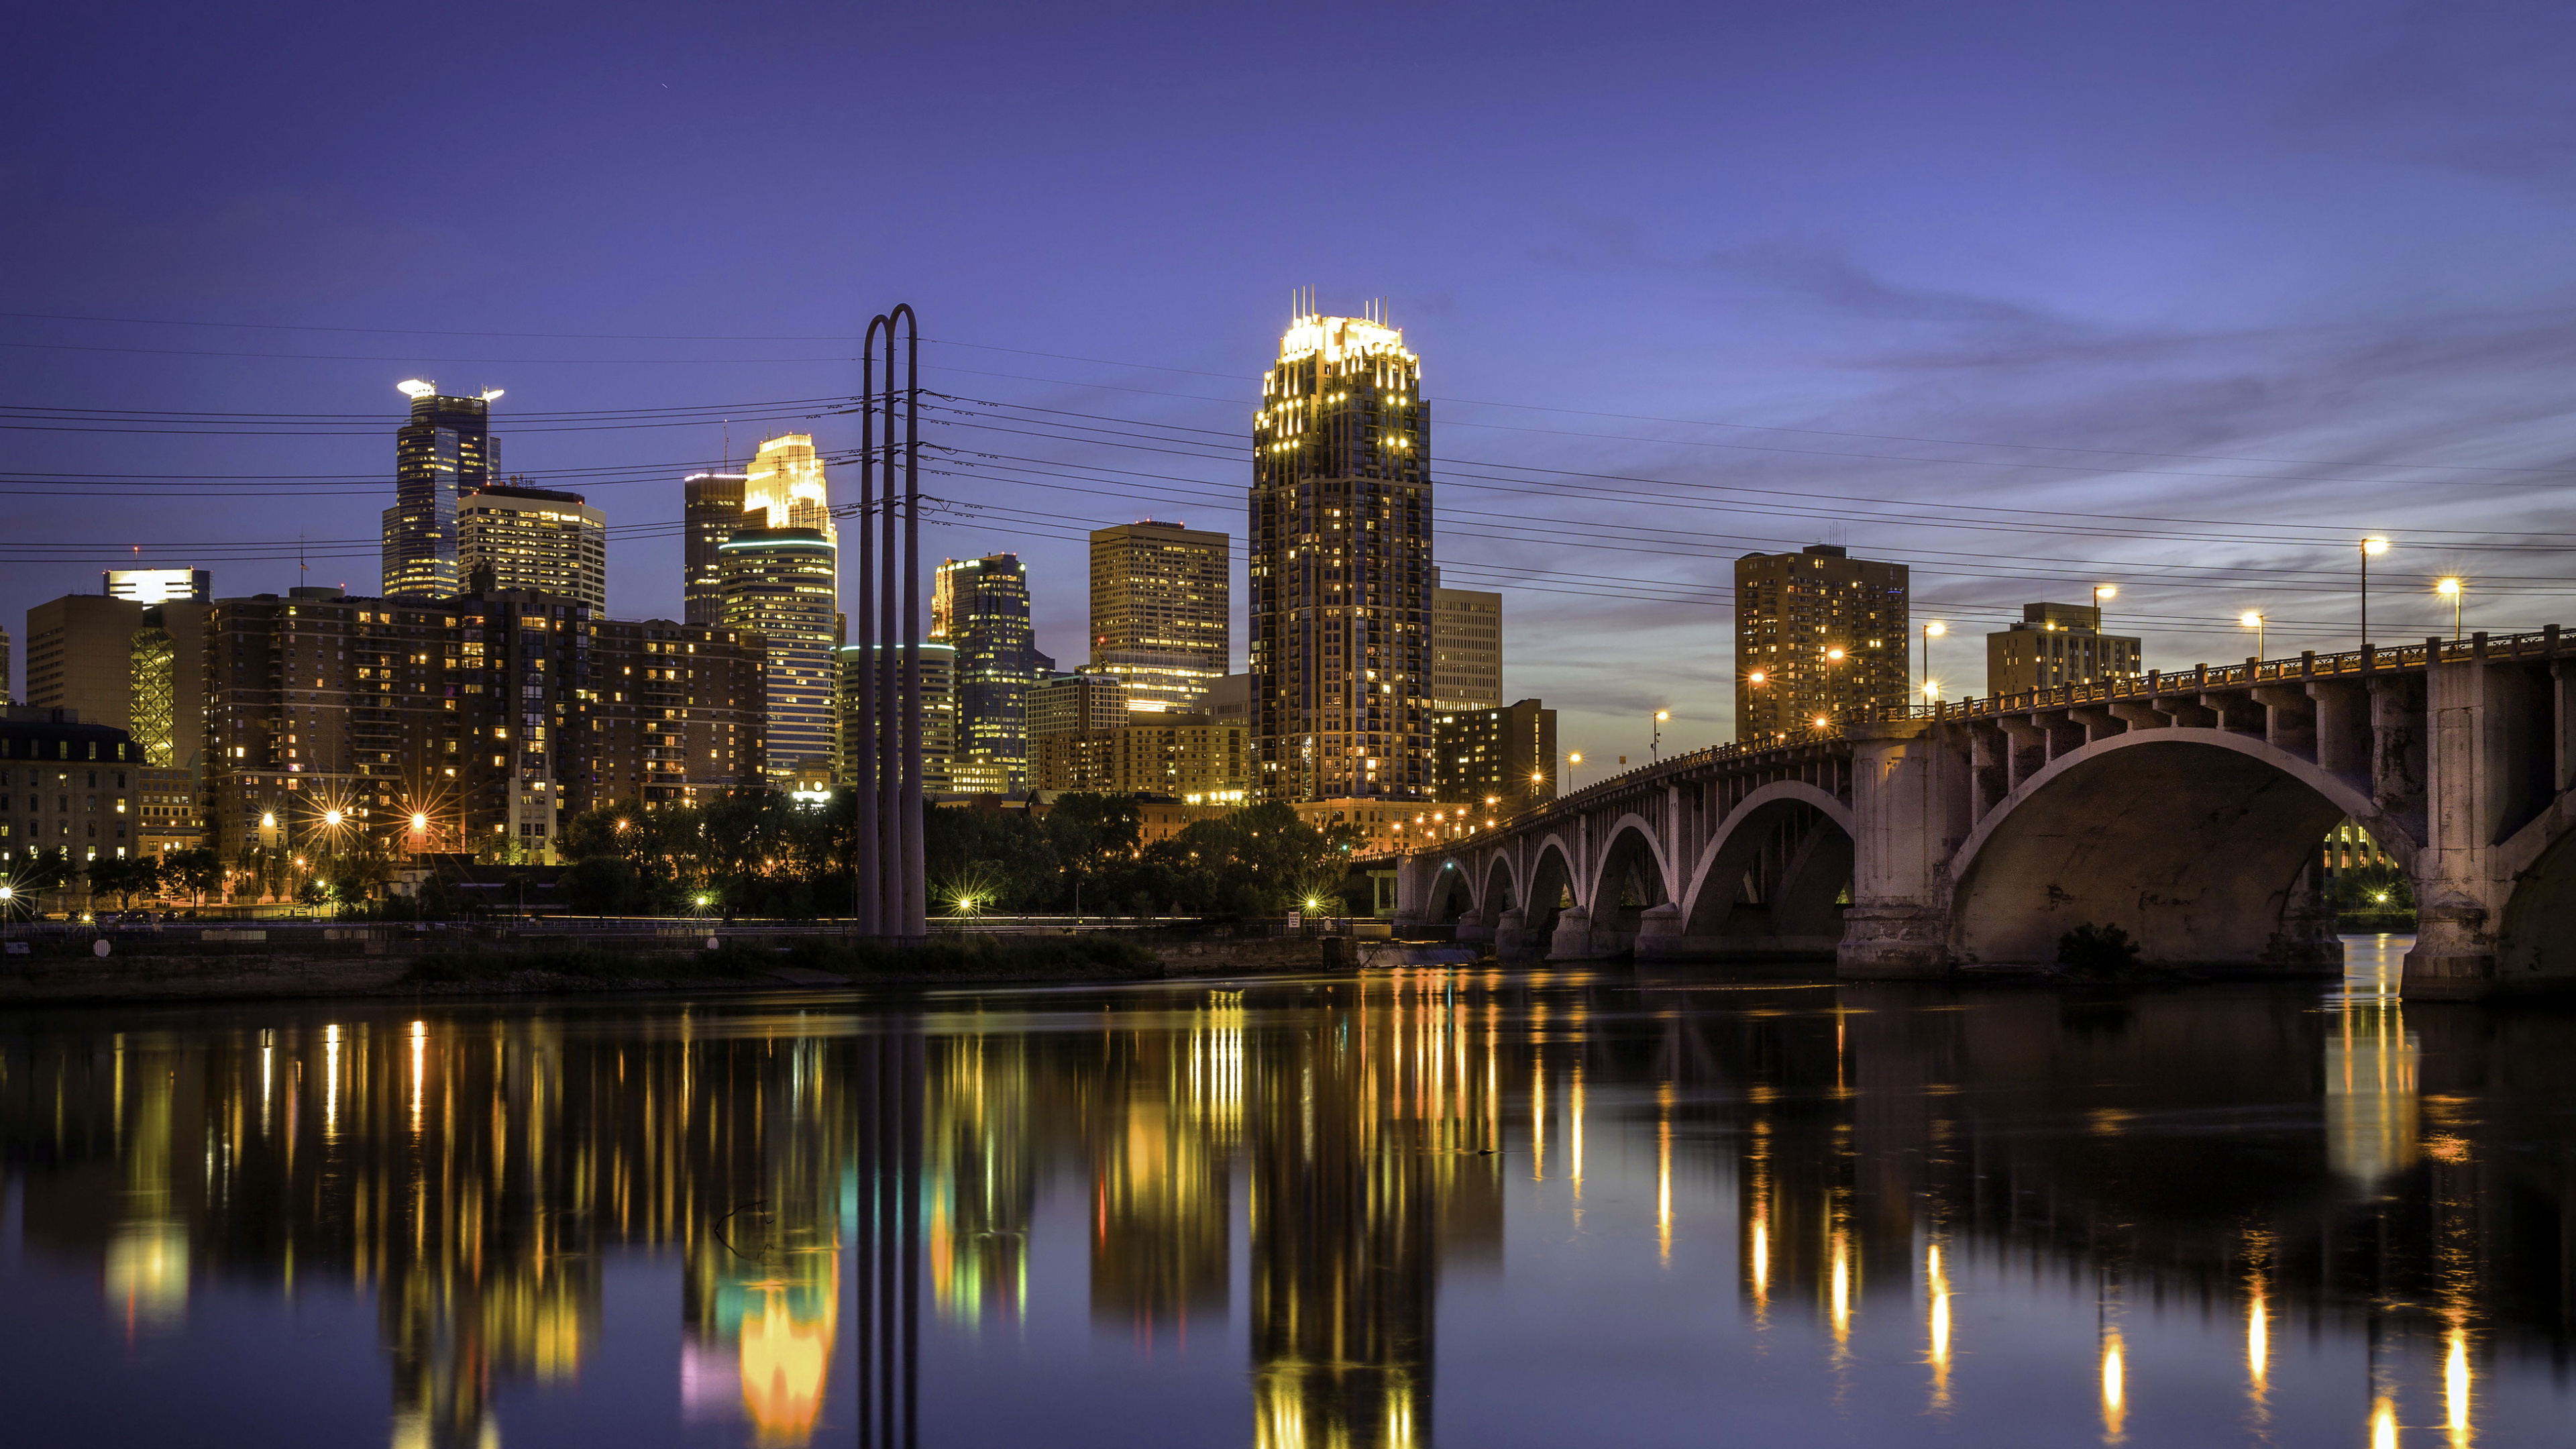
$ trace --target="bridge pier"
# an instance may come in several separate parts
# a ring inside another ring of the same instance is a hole
[[[2495,989],[2497,972],[2496,924],[2513,881],[2496,882],[2499,832],[2510,824],[2505,761],[2495,758],[2503,682],[2479,660],[2434,664],[2426,670],[2426,734],[2422,763],[2427,799],[2425,847],[2418,852],[2413,874],[2419,913],[2417,941],[2404,960],[2402,993],[2420,999],[2474,999]]]
[[[1912,719],[1846,727],[1852,750],[1854,865],[1851,906],[1843,916],[1844,933],[1837,951],[1837,974],[1847,978],[1923,978],[1947,975],[1952,965],[1946,871],[1947,849],[1957,836],[1944,828],[1950,808],[1942,787],[1955,783],[1960,801],[1965,800],[1971,763],[1943,749],[1930,720]]]

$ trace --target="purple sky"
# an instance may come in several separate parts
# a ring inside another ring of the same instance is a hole
[[[2271,654],[2353,643],[2352,538],[2376,529],[2399,541],[2374,571],[2374,632],[2383,642],[2449,628],[2429,581],[2466,573],[2471,629],[2561,620],[2576,281],[2575,16],[2556,6],[2336,4],[1285,7],[933,6],[868,27],[857,7],[39,6],[16,19],[0,76],[0,405],[347,416],[258,436],[138,436],[25,419],[0,435],[0,618],[23,644],[23,611],[131,555],[213,566],[220,595],[285,588],[307,536],[314,580],[371,590],[405,376],[509,391],[497,410],[508,469],[581,487],[620,527],[676,520],[679,475],[722,454],[719,426],[544,430],[535,413],[757,404],[854,392],[851,333],[898,299],[923,311],[930,387],[1028,408],[1006,433],[940,423],[933,441],[1003,456],[924,479],[954,510],[927,541],[947,555],[1016,548],[1030,559],[1044,647],[1081,660],[1084,527],[1154,515],[1241,534],[1250,402],[1297,285],[1343,313],[1382,296],[1424,360],[1449,581],[1507,588],[1507,689],[1565,710],[1563,742],[1603,761],[1644,746],[1644,713],[1668,705],[1683,747],[1730,736],[1729,559],[1821,539],[1914,564],[1918,615],[1950,621],[1934,672],[1982,693],[1982,632],[2108,578],[2156,668],[2246,655],[2239,610],[2272,610]],[[677,613],[676,541],[612,540],[612,612]],[[776,421],[735,424],[736,455]]]

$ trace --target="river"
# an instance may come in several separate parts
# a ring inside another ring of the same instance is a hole
[[[2568,1347],[2576,1302],[2576,1013],[2398,1001],[2397,938],[2353,938],[2344,982],[2066,991],[1728,980],[1708,971],[1437,969],[1215,983],[457,1004],[317,1003],[11,1012],[0,1020],[0,1437],[10,1446],[1179,1445],[2521,1445],[2569,1443]]]

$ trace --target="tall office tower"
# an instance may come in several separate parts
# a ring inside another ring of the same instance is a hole
[[[1032,739],[1047,735],[1097,732],[1119,728],[1128,722],[1129,704],[1125,683],[1115,675],[1077,673],[1053,675],[1033,682],[1026,695],[1026,735]]]
[[[1434,582],[1432,692],[1435,712],[1463,712],[1497,709],[1502,703],[1502,594],[1442,587],[1438,568],[1433,568]]]
[[[837,541],[836,529],[830,513],[824,469],[810,434],[790,433],[762,442],[743,480],[743,507],[745,514],[766,514],[766,524],[756,517],[743,520],[750,526],[777,529],[800,528],[817,530],[829,541]]]
[[[468,591],[535,590],[571,596],[589,605],[595,617],[606,615],[605,525],[603,511],[586,503],[580,494],[531,487],[516,479],[465,494],[458,506],[459,563]]]
[[[1538,699],[1526,699],[1506,707],[1441,713],[1435,721],[1437,799],[1443,804],[1484,805],[1510,812],[1556,797],[1556,711],[1544,708]]]
[[[2024,620],[1987,635],[1987,691],[1992,696],[2064,685],[2133,678],[2141,672],[2142,639],[2131,636],[2111,636],[2098,631],[2099,606],[2037,603],[2025,605]]]
[[[717,624],[595,620],[591,625],[590,669],[598,684],[583,705],[593,724],[586,740],[565,742],[574,755],[571,789],[583,809],[632,800],[647,806],[693,803],[764,783],[767,654],[747,633]]]
[[[1316,315],[1311,310],[1295,318],[1266,377],[1255,432],[1255,476],[1250,495],[1249,615],[1260,797],[1278,800],[1369,797],[1428,801],[1433,789],[1429,664],[1433,504],[1427,457],[1428,413],[1419,393],[1419,360],[1403,346],[1402,333],[1377,321]]]
[[[838,749],[837,572],[837,547],[824,531],[810,527],[739,528],[721,549],[725,627],[761,637],[766,651],[766,770],[772,788],[787,790],[800,773],[829,772]]]
[[[1090,538],[1090,672],[1117,676],[1126,683],[1128,708],[1139,713],[1203,710],[1210,685],[1225,674],[1229,660],[1228,537],[1220,531],[1190,530],[1182,525],[1146,521],[1092,531]]]
[[[1815,735],[1856,714],[1905,705],[1909,699],[1909,570],[1907,565],[1851,559],[1841,546],[1813,545],[1796,554],[1746,554],[1736,561],[1737,740],[1746,744],[1767,744]]]
[[[203,604],[211,601],[211,573],[203,569],[173,568],[165,569],[103,570],[103,594],[145,605],[177,601]]]
[[[684,480],[684,618],[691,624],[714,624],[722,621],[721,547],[743,523],[746,473],[711,472],[691,475]]]
[[[4,626],[0,626],[0,707],[14,702],[15,698],[10,687],[13,658],[10,637]]]
[[[952,792],[952,764],[957,742],[957,722],[955,649],[946,643],[926,642],[920,646],[919,660],[922,719],[922,786],[925,796]],[[840,750],[836,778],[847,784],[857,781],[871,745],[859,692],[881,677],[864,671],[877,651],[866,645],[842,645],[837,651],[840,662],[839,706]]]
[[[1015,554],[1000,553],[977,559],[944,561],[935,572],[930,637],[951,644],[956,650],[959,746],[952,776],[976,789],[1017,790],[1026,776],[1026,694],[1037,675],[1030,597],[1024,564]]]
[[[150,607],[105,595],[68,595],[27,611],[27,704],[76,711],[81,721],[129,731],[134,728],[139,664],[151,654],[146,689],[166,691],[166,728],[172,763],[187,764],[195,758],[203,711],[204,625],[208,605],[179,600]]]
[[[489,433],[489,404],[503,395],[497,388],[469,397],[441,395],[431,381],[411,380],[397,388],[411,399],[411,422],[397,433],[396,503],[382,513],[381,570],[385,597],[435,598],[456,595],[461,585],[457,512],[460,496],[490,485],[498,460],[498,442]]]

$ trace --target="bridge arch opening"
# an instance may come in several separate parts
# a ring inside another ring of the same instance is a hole
[[[1783,945],[1792,938],[1823,954],[1830,954],[1841,933],[1841,917],[1853,876],[1853,841],[1841,822],[1814,802],[1786,796],[1752,807],[1733,822],[1705,865],[1682,930],[1686,937],[1719,943]]]
[[[1515,907],[1512,871],[1507,857],[1497,854],[1487,866],[1485,885],[1479,899],[1477,914],[1479,920],[1484,926],[1493,927],[1499,926],[1501,915]]]
[[[2120,735],[2055,761],[1978,827],[1961,850],[1950,910],[1953,953],[1961,963],[2053,963],[2061,936],[2085,924],[2119,927],[2137,942],[2145,962],[2246,970],[2327,972],[2340,969],[2341,949],[2321,887],[2321,847],[2330,829],[2346,814],[2368,814],[2368,801],[2305,762],[2257,741],[2141,738]]]
[[[2496,925],[2495,974],[2499,985],[2525,985],[2548,978],[2554,986],[2576,979],[2576,830],[2568,830],[2541,851],[2528,867],[2517,873]]]
[[[1431,897],[1431,908],[1427,919],[1433,923],[1453,925],[1474,911],[1473,893],[1468,873],[1453,860],[1445,859],[1435,866]]]
[[[1561,843],[1552,837],[1541,849],[1532,871],[1529,891],[1524,903],[1524,927],[1543,948],[1557,927],[1561,913],[1575,902],[1572,893],[1573,877],[1567,855]]]
[[[1641,823],[1631,819],[1618,826],[1604,855],[1587,905],[1593,930],[1619,932],[1622,943],[1634,939],[1646,911],[1670,901],[1663,858]]]

